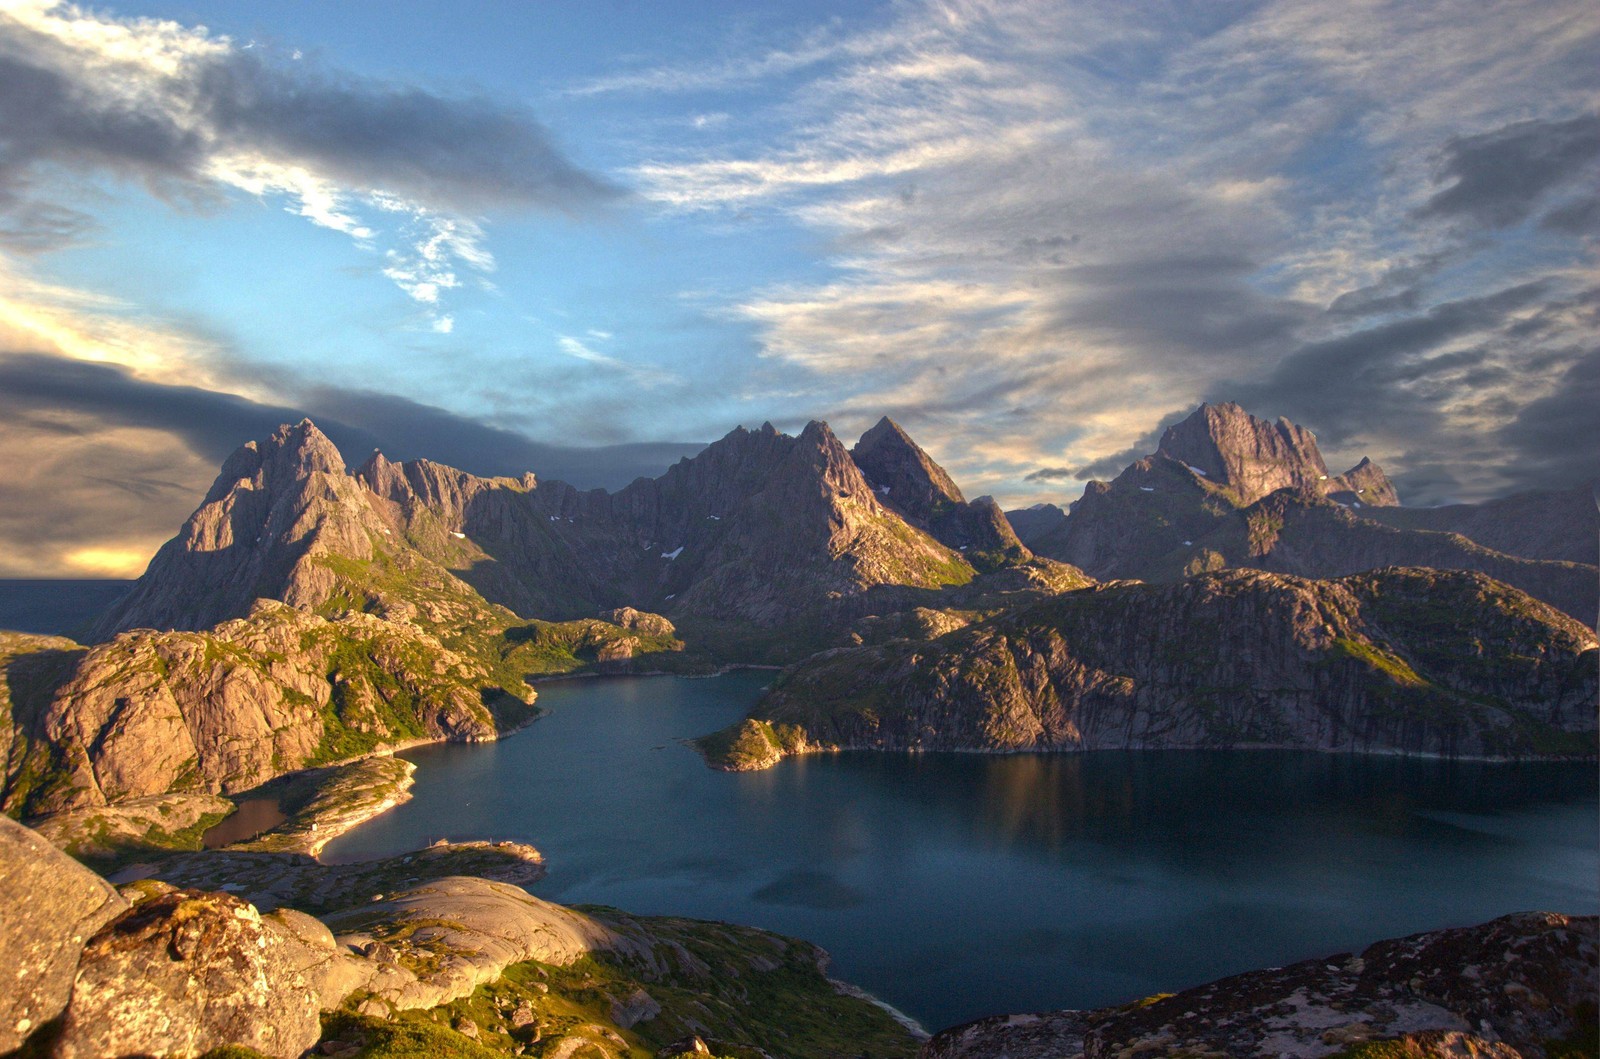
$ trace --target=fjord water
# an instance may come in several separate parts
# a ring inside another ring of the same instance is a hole
[[[413,800],[329,845],[324,858],[338,862],[402,852],[441,838],[514,839],[533,843],[548,857],[549,876],[532,890],[551,900],[746,923],[810,939],[834,954],[834,971],[935,1028],[991,1013],[1107,1005],[1245,970],[1356,949],[1377,939],[1534,909],[1590,914],[1600,909],[1600,785],[1593,764],[1491,764],[1290,752],[1102,752],[1075,755],[841,754],[795,759],[763,773],[732,775],[710,771],[679,739],[712,731],[744,715],[771,674],[746,672],[706,679],[652,678],[581,680],[541,685],[539,703],[552,712],[524,731],[497,744],[432,746],[405,753],[419,765]]]

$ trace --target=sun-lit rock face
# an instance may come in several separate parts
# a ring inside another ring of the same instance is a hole
[[[86,941],[127,906],[112,886],[30,830],[0,815],[0,1053],[11,1053],[29,1036],[62,1013],[72,992],[80,953]]]
[[[175,791],[238,792],[284,772],[396,744],[432,739],[479,740],[494,738],[499,728],[483,697],[497,683],[478,660],[453,652],[420,628],[353,611],[331,620],[277,602],[259,601],[248,617],[225,622],[205,632],[136,630],[86,649],[40,651],[18,658],[24,671],[37,670],[29,694],[10,711],[33,719],[14,733],[8,771],[0,780],[7,811],[38,814],[112,803]]]

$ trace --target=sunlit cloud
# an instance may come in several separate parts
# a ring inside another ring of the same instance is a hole
[[[38,174],[49,164],[134,178],[168,199],[213,199],[229,189],[272,201],[320,227],[348,235],[360,249],[383,254],[385,274],[414,300],[436,308],[442,294],[461,285],[456,270],[493,271],[478,211],[498,208],[583,211],[618,197],[619,189],[567,162],[534,119],[519,108],[474,97],[447,97],[404,86],[349,76],[298,59],[274,60],[263,50],[161,19],[117,19],[72,4],[17,0],[0,6],[0,92],[30,100],[30,107],[0,110],[0,211],[22,219],[0,229],[33,249],[52,237],[64,245],[73,236],[64,208],[47,200]]]

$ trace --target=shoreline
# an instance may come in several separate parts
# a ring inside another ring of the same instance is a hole
[[[720,666],[713,671],[701,673],[687,673],[656,670],[641,672],[605,672],[587,671],[545,675],[529,678],[528,683],[537,690],[538,684],[561,682],[589,679],[678,677],[686,679],[707,679],[741,671],[765,671],[778,672],[787,667],[778,665],[730,663]]]
[[[1600,762],[1600,754],[1516,756],[1480,755],[1450,755],[1434,752],[1384,748],[1367,749],[1275,744],[1245,744],[1226,746],[1137,746],[992,748],[978,747],[904,747],[873,745],[814,745],[798,750],[780,750],[776,758],[764,764],[746,768],[729,767],[713,763],[696,744],[703,736],[681,741],[700,752],[707,769],[730,773],[767,771],[792,758],[865,752],[885,754],[954,754],[1001,757],[1030,755],[1059,756],[1100,753],[1297,752],[1356,757],[1377,757],[1484,764],[1575,764]]]

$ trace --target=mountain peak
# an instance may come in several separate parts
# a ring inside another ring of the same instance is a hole
[[[307,474],[314,473],[346,474],[346,466],[336,446],[308,417],[298,423],[281,425],[271,434],[261,448],[263,464],[275,460],[281,468]]]
[[[1281,417],[1274,423],[1253,416],[1236,403],[1202,404],[1189,417],[1165,430],[1157,451],[1205,475],[1212,483],[1230,490],[1239,502],[1248,504],[1280,488],[1291,487],[1321,492],[1329,474],[1313,433]]]
[[[862,435],[850,453],[869,483],[888,505],[905,515],[925,521],[951,505],[965,503],[962,494],[948,474],[893,420],[886,416]]]

